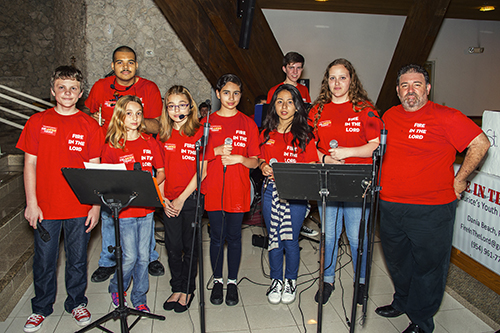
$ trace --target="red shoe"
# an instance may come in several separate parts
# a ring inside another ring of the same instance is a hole
[[[41,327],[45,318],[43,315],[41,315],[33,313],[30,316],[27,320],[24,326],[23,330],[28,333],[38,331]]]
[[[145,304],[140,304],[142,305],[139,305],[135,307],[137,311],[138,310],[144,312],[150,313],[150,311],[149,307]]]
[[[91,321],[91,315],[89,311],[87,309],[85,304],[82,304],[72,310],[72,315],[76,323],[80,326],[84,326],[88,325]]]

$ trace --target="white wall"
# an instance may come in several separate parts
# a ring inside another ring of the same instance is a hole
[[[332,60],[342,57],[352,62],[361,80],[371,99],[375,102],[377,98],[405,20],[402,16],[377,15],[276,10],[263,10],[264,14],[283,52],[296,51],[305,56],[306,64],[302,77],[310,79],[311,99],[317,98],[322,77],[327,66]],[[435,61],[434,101],[459,109],[467,115],[481,115],[484,109],[500,109],[500,94],[495,79],[500,76],[500,22],[445,19],[429,59]],[[467,48],[480,45],[486,49],[483,54],[467,54]]]

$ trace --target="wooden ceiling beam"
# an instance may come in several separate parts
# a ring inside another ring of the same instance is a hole
[[[403,66],[412,63],[423,65],[428,58],[433,45],[436,39],[451,0],[415,0],[406,19],[397,45],[395,50],[380,92],[376,104],[382,113],[393,106],[399,104],[399,100],[396,93],[396,89],[397,71]]]
[[[255,7],[250,42],[248,51],[238,47],[242,20],[237,17],[237,0],[154,0],[182,42],[210,83],[214,88],[218,77],[229,72],[238,75],[243,83],[243,96],[238,109],[248,114],[253,113],[253,103],[256,96],[267,93],[270,88],[283,80],[283,73],[281,69],[283,54],[258,4]]]

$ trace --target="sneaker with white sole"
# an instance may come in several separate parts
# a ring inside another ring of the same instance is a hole
[[[91,315],[87,308],[85,304],[82,304],[72,310],[72,315],[76,323],[80,326],[84,326],[88,325],[91,321]]]
[[[266,294],[268,298],[269,303],[274,304],[279,304],[281,301],[281,297],[283,286],[283,282],[280,280],[276,279],[272,279],[272,282]]]
[[[146,304],[141,304],[137,306],[136,305],[135,309],[143,312],[150,313],[150,309],[149,308]]]
[[[318,235],[319,233],[319,232],[310,228],[305,225],[302,225],[300,232],[301,235],[307,237],[314,237]]]
[[[33,313],[30,316],[27,320],[24,326],[23,331],[29,333],[38,331],[41,327],[45,318],[43,315],[41,315]]]
[[[115,309],[116,308],[119,306],[119,296],[118,292],[116,292],[111,293],[112,301],[112,303]],[[126,300],[127,299],[124,299],[124,307],[125,305],[127,308],[128,304]],[[124,298],[127,295],[125,291],[124,293]]]
[[[294,279],[285,279],[284,289],[282,294],[281,301],[284,304],[289,304],[293,302],[294,302],[296,295],[296,280]]]

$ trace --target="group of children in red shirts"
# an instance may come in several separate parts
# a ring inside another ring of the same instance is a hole
[[[228,271],[225,302],[229,306],[238,304],[237,276],[241,257],[241,227],[244,213],[250,210],[251,196],[249,170],[259,167],[270,180],[262,189],[263,215],[269,235],[269,257],[271,269],[271,285],[267,294],[270,303],[291,303],[295,299],[297,274],[300,261],[298,239],[300,228],[308,210],[308,202],[280,200],[274,184],[271,161],[294,163],[314,163],[330,155],[333,163],[341,163],[347,157],[335,158],[339,152],[334,149],[317,151],[314,134],[318,132],[318,120],[311,121],[300,90],[287,82],[273,88],[269,111],[261,135],[253,120],[237,110],[242,92],[242,82],[235,74],[224,74],[216,83],[216,93],[221,105],[218,111],[199,121],[197,106],[188,89],[182,86],[172,86],[165,95],[157,138],[146,134],[142,100],[131,93],[117,99],[113,113],[105,115],[107,130],[105,137],[97,122],[76,108],[76,103],[82,94],[82,73],[73,67],[63,66],[56,69],[52,79],[52,91],[57,103],[55,107],[30,118],[17,144],[25,153],[26,218],[35,230],[34,282],[36,295],[32,300],[33,313],[24,326],[24,332],[33,332],[39,329],[45,317],[51,314],[56,292],[56,267],[60,229],[64,230],[65,236],[67,297],[65,307],[79,325],[87,325],[91,320],[85,295],[87,283],[87,247],[91,231],[98,222],[100,207],[80,204],[61,173],[61,167],[83,168],[83,162],[124,163],[129,171],[139,161],[142,169],[155,175],[165,202],[163,218],[172,292],[163,305],[165,310],[186,311],[194,298],[197,255],[197,242],[192,223],[196,218],[198,190],[210,222],[210,256],[214,282],[210,298],[212,305],[224,302],[223,260],[226,241]],[[146,295],[149,288],[148,267],[153,227],[153,207],[128,207],[120,212],[120,233],[122,238],[124,290],[134,281],[130,300],[136,309],[149,312]],[[211,127],[204,160],[200,162],[202,187],[197,189],[195,146],[203,135],[203,124],[208,121]],[[119,305],[116,273],[109,285],[113,306]],[[40,223],[54,236],[47,242],[42,241],[37,227]],[[113,218],[104,208],[101,213],[103,224]],[[291,76],[301,77],[298,73],[296,68],[290,69]],[[285,278],[283,283],[283,256],[286,260]],[[336,91],[334,83],[326,88]]]

